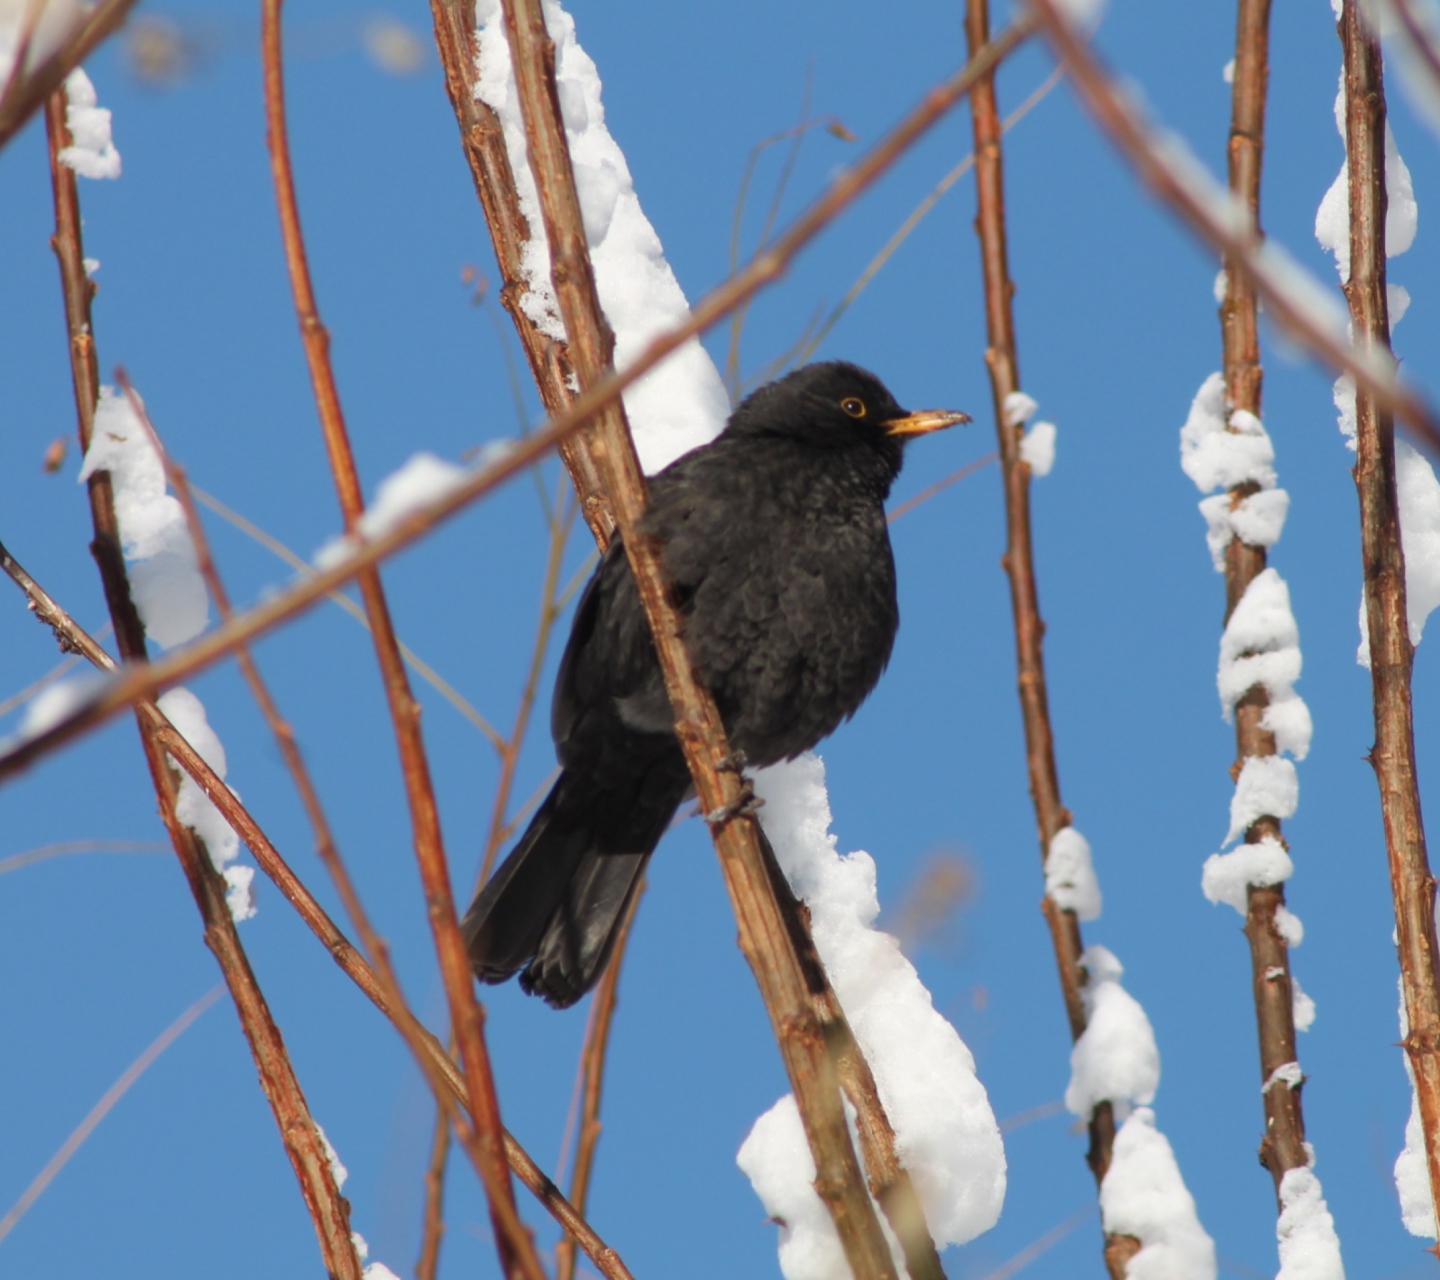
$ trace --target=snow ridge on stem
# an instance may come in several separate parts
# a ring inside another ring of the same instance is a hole
[[[967,1240],[994,1225],[1003,1199],[1006,1166],[999,1132],[967,1047],[939,1013],[895,940],[871,927],[878,912],[873,863],[867,854],[837,855],[820,758],[809,756],[762,772],[755,789],[768,801],[760,817],[795,893],[809,907],[816,946],[872,1072],[937,1245]],[[602,309],[615,334],[615,360],[619,368],[689,310],[664,256],[659,238],[642,212],[623,153],[606,128],[599,73],[576,39],[574,20],[557,4],[545,0],[545,20],[556,49],[557,87]],[[819,1280],[849,1275],[831,1220],[812,1185],[816,1173],[793,1100],[789,1095],[756,1123],[738,1158],[770,1213],[782,1222],[780,1260],[788,1280]],[[624,395],[642,466],[650,474],[719,433],[730,410],[721,377],[703,347],[694,339]],[[550,279],[550,266],[499,1],[478,0],[478,96],[500,117],[525,219],[533,232],[522,259],[528,317],[553,338],[565,337]]]

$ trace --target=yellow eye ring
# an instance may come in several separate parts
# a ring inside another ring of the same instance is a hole
[[[855,397],[847,397],[840,402],[840,408],[850,416],[857,419],[865,418],[867,412],[866,407],[862,401]]]

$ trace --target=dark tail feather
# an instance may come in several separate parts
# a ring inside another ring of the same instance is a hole
[[[579,791],[581,784],[567,773],[561,776],[518,844],[478,895],[462,922],[473,970],[485,983],[503,982],[522,969],[521,986],[559,1009],[574,1004],[594,985],[610,957],[620,925],[645,866],[684,796],[688,775],[677,778],[677,786],[641,787],[642,796],[617,806],[614,792]]]

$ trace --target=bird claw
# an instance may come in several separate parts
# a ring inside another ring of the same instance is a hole
[[[717,772],[728,772],[743,776],[743,771],[748,764],[748,758],[744,749],[735,749],[721,759],[716,766]]]
[[[707,823],[713,827],[723,826],[735,818],[752,815],[765,803],[763,799],[755,795],[750,779],[742,777],[742,794],[732,803],[718,807],[705,815]]]

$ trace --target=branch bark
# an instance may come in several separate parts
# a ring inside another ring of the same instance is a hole
[[[452,895],[437,806],[420,726],[420,707],[413,697],[377,568],[368,568],[358,576],[394,727],[411,818],[414,846],[453,1027],[464,1067],[468,1100],[480,1157],[477,1166],[490,1209],[502,1270],[513,1280],[545,1280],[531,1234],[518,1217],[503,1141],[503,1127],[484,1032],[484,1014],[477,1000]],[[319,316],[301,230],[285,121],[280,0],[264,0],[262,32],[267,133],[288,270],[326,448],[347,531],[354,534],[364,509],[363,497],[329,356],[329,336]]]
[[[1429,866],[1417,781],[1411,688],[1414,649],[1409,636],[1404,563],[1396,490],[1393,418],[1388,408],[1362,388],[1356,395],[1357,455],[1355,478],[1360,502],[1361,536],[1376,734],[1370,758],[1378,781],[1396,915],[1403,997],[1410,1028],[1403,1043],[1413,1071],[1423,1130],[1432,1197],[1440,1196],[1440,993],[1434,908],[1436,883]],[[1391,359],[1386,286],[1385,224],[1387,204],[1385,169],[1386,108],[1380,43],[1366,26],[1354,0],[1345,3],[1338,30],[1344,50],[1345,132],[1349,174],[1350,276],[1345,286],[1357,347]]]
[[[1039,604],[1030,514],[1031,467],[1019,456],[1024,424],[1009,422],[1005,400],[1021,388],[1012,302],[1015,287],[1009,273],[1003,173],[1002,126],[992,74],[971,91],[978,212],[975,226],[980,242],[988,342],[985,358],[990,377],[1005,500],[1007,545],[1002,562],[1010,584],[1017,659],[1017,683],[1025,735],[1028,772],[1043,866],[1055,835],[1072,821],[1062,801],[1048,701],[1043,652],[1044,624]],[[1076,912],[1062,908],[1046,893],[1041,908],[1049,928],[1072,1040],[1078,1040],[1085,1028],[1083,942]],[[1099,1188],[1110,1166],[1116,1129],[1112,1104],[1106,1100],[1096,1107],[1089,1122],[1090,1144],[1086,1158]],[[1123,1280],[1127,1263],[1141,1245],[1133,1236],[1109,1234],[1104,1247],[1105,1261],[1113,1280]],[[967,0],[966,35],[972,53],[989,39],[988,0]]]
[[[275,1023],[248,960],[226,900],[226,885],[202,841],[176,814],[177,780],[168,754],[151,720],[137,708],[137,725],[162,817],[203,920],[205,942],[219,964],[316,1232],[327,1272],[338,1280],[363,1280],[361,1263],[352,1239],[348,1204],[339,1190],[326,1149]],[[45,110],[56,218],[55,250],[62,279],[81,452],[89,448],[100,386],[91,312],[94,288],[85,271],[78,193],[74,173],[59,163],[58,154],[70,141],[66,119],[67,95],[60,89],[47,100]],[[87,483],[95,538],[90,547],[97,563],[122,659],[143,665],[148,659],[144,627],[130,594],[109,472],[96,472]]]
[[[1260,194],[1267,94],[1270,0],[1238,0],[1231,124],[1227,151],[1229,188],[1248,213],[1256,236],[1260,237]],[[1298,1059],[1289,946],[1276,926],[1276,913],[1286,903],[1283,884],[1248,887],[1245,935],[1249,942],[1262,1083],[1272,1080],[1277,1069]],[[1261,415],[1263,372],[1259,349],[1258,298],[1254,284],[1232,255],[1224,256],[1225,296],[1220,308],[1226,407]],[[1277,1196],[1285,1173],[1309,1164],[1300,1088],[1282,1084],[1261,1091],[1266,1126],[1259,1148],[1260,1161],[1271,1173]],[[1234,709],[1238,771],[1246,758],[1276,755],[1275,735],[1262,725],[1270,697],[1263,683],[1249,689]],[[1267,551],[1233,536],[1225,550],[1226,624],[1253,580],[1267,567]],[[1246,831],[1246,843],[1257,843],[1268,837],[1283,842],[1280,819],[1265,814]],[[1248,498],[1256,486],[1247,483],[1229,491],[1232,508]]]

